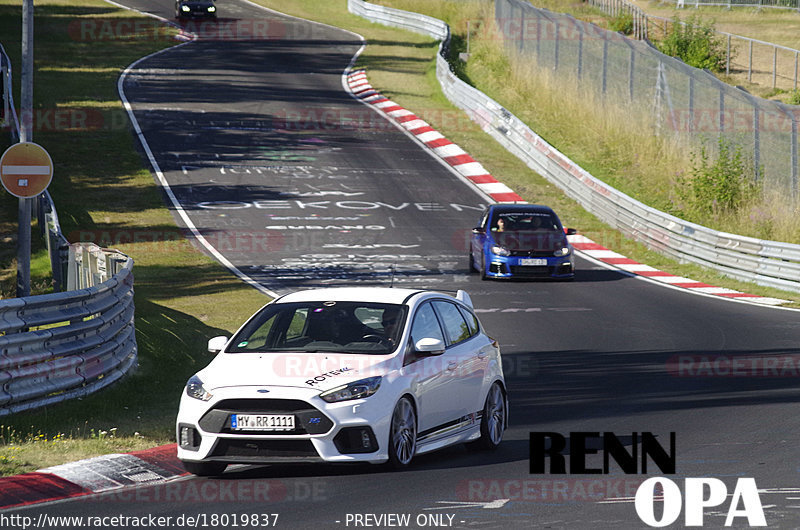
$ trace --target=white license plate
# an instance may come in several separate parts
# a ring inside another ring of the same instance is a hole
[[[276,415],[270,414],[266,415],[238,414],[231,414],[230,425],[232,430],[250,430],[273,431],[289,431],[295,429],[295,419],[294,415]]]
[[[519,265],[526,266],[543,266],[548,264],[546,259],[519,259]]]

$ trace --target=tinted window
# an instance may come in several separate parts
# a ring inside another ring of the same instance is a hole
[[[426,303],[417,310],[411,330],[412,344],[416,344],[420,340],[424,338],[434,338],[445,342],[438,320],[430,304]]]
[[[492,230],[507,231],[558,231],[562,230],[560,223],[555,215],[547,212],[504,212],[495,215],[492,221]]]
[[[479,323],[476,316],[472,312],[460,306],[459,307],[469,327],[470,331],[470,336],[473,336],[477,334],[479,330]]]
[[[437,301],[433,302],[440,317],[441,317],[443,326],[451,344],[457,343],[467,339],[471,336],[469,327],[461,313],[453,303]]]
[[[402,324],[405,319],[405,306],[389,304],[349,302],[305,302],[295,303],[272,304],[267,306],[246,324],[244,328],[236,335],[228,352],[281,352],[285,351],[306,352],[390,353],[398,342],[403,328]]]

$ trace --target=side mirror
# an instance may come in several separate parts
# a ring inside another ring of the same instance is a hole
[[[227,342],[228,342],[229,338],[225,336],[218,336],[213,338],[208,341],[208,349],[209,353],[216,354],[220,352],[224,347]]]
[[[416,352],[418,353],[430,355],[440,355],[444,353],[445,349],[445,345],[442,340],[434,338],[423,338],[416,342],[415,347]]]
[[[573,235],[577,234],[577,230],[573,228],[568,228],[565,231],[567,236],[568,235]]]
[[[480,227],[476,227],[472,229],[472,233],[475,234],[479,234],[481,235],[486,233],[486,232],[485,228]]]

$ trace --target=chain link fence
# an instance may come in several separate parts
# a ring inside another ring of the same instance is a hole
[[[632,111],[646,117],[658,134],[674,134],[687,146],[698,146],[705,143],[713,154],[720,138],[740,147],[756,169],[756,178],[763,181],[765,189],[776,192],[798,204],[798,123],[800,108],[754,97],[742,89],[725,84],[708,72],[691,67],[679,60],[662,54],[646,42],[634,40],[566,15],[539,9],[519,0],[495,0],[495,17],[506,47],[552,71],[558,81],[578,83],[604,100],[624,105]]]
[[[794,9],[800,11],[800,0],[661,0],[659,1],[674,4],[679,8],[688,7],[724,7],[728,8],[737,7],[763,8],[784,9]]]
[[[737,82],[747,82],[783,90],[797,90],[800,71],[800,50],[730,33],[714,30],[725,46],[725,74],[732,77]],[[635,39],[656,40],[665,38],[674,23],[673,19],[649,15],[627,0],[585,0],[592,6],[612,17],[629,16],[631,21],[631,34]]]

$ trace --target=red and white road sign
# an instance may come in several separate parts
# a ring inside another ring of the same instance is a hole
[[[21,198],[31,198],[37,196],[46,190],[52,179],[53,171],[53,163],[47,151],[37,144],[30,142],[14,144],[6,150],[0,159],[0,178],[5,189],[14,196]]]

